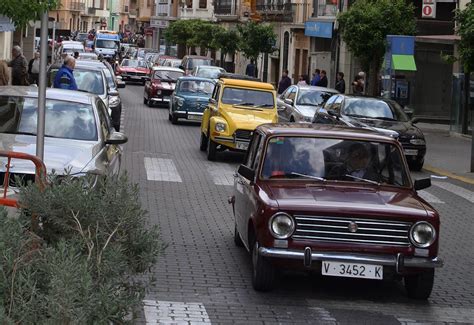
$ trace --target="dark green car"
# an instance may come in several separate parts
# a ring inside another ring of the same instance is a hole
[[[182,77],[178,78],[175,90],[171,96],[169,110],[169,119],[173,124],[177,124],[179,118],[191,121],[201,121],[205,107],[206,108],[215,86],[215,81],[211,79],[190,76],[188,77]]]

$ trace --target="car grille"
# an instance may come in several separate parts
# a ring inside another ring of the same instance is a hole
[[[171,96],[171,95],[173,92],[173,90],[161,90],[161,95],[164,96]]]
[[[254,131],[246,130],[239,129],[235,131],[234,136],[235,139],[241,141],[250,141],[251,137]]]
[[[375,245],[410,246],[409,232],[412,223],[385,220],[344,217],[312,216],[300,216],[295,216],[296,228],[292,238],[296,240],[313,240],[329,242],[370,244]]]
[[[144,76],[147,74],[143,72],[126,72],[123,74],[133,76]]]

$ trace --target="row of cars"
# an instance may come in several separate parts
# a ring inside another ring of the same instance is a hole
[[[223,75],[217,80],[180,77],[169,105],[170,121],[174,119],[176,101],[180,104],[179,116],[192,120],[201,120],[200,135],[200,150],[206,151],[208,160],[214,160],[219,151],[232,150],[245,152],[245,158],[235,174],[233,194],[229,199],[234,215],[234,241],[237,246],[244,247],[252,257],[252,284],[255,290],[266,291],[275,287],[277,272],[282,269],[305,270],[328,276],[364,279],[403,281],[408,297],[425,300],[430,296],[434,282],[435,269],[444,264],[438,256],[440,225],[440,217],[437,211],[418,195],[418,191],[430,186],[430,179],[411,180],[409,164],[418,169],[417,159],[423,159],[426,148],[422,134],[399,105],[387,99],[343,95],[326,88],[292,86],[278,98],[272,85],[241,76]],[[215,85],[203,93],[190,92],[187,83],[195,82],[194,89],[204,82]]]

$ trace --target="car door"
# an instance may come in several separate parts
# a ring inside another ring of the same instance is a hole
[[[290,121],[294,111],[294,102],[296,98],[297,88],[296,86],[292,86],[287,90],[289,90],[286,97],[283,104],[284,108],[282,111],[282,115],[285,121]]]
[[[149,91],[151,87],[152,79],[154,71],[152,70],[151,70],[146,81],[145,82],[144,89],[144,93],[145,93],[144,97],[148,99],[150,98],[150,93]]]
[[[101,135],[104,142],[104,147],[105,153],[104,157],[106,161],[104,162],[107,167],[106,175],[116,175],[119,173],[121,164],[122,149],[119,145],[115,145],[105,144],[106,139],[110,137],[111,133],[115,132],[112,123],[110,116],[107,112],[105,105],[102,100],[98,100],[96,103],[99,119],[99,123]]]
[[[287,119],[285,115],[284,114],[285,109],[286,109],[284,101],[288,96],[288,95],[290,92],[292,87],[290,87],[284,91],[281,95],[277,97],[277,106],[279,121],[282,122],[287,122]]]

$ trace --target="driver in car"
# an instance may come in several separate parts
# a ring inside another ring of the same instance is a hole
[[[347,177],[353,176],[355,180],[356,179],[365,179],[374,181],[378,181],[379,177],[376,171],[373,167],[371,163],[371,156],[369,151],[366,146],[360,143],[355,143],[350,146],[348,158],[346,162],[346,170],[344,174]]]

